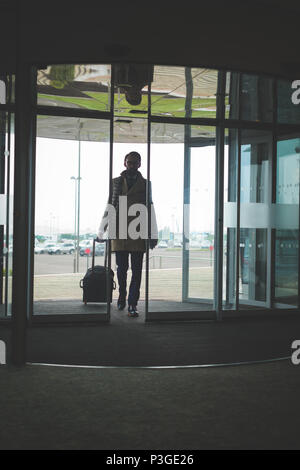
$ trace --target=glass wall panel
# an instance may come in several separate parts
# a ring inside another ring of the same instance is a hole
[[[0,75],[0,103],[1,105],[10,104],[15,102],[15,75],[10,74],[6,74],[4,75]]]
[[[0,302],[0,317],[11,316],[12,290],[12,267],[13,245],[13,214],[14,174],[14,115],[4,112],[0,112],[0,142],[1,156],[0,205],[0,245],[1,249],[0,266],[3,274],[1,277]]]
[[[299,80],[292,81],[290,80],[277,80],[277,117],[278,123],[293,124],[300,124],[300,84]]]
[[[5,170],[6,162],[7,140],[7,119],[8,117],[6,112],[0,112],[0,150],[1,154],[0,173],[0,267],[2,274],[0,280],[0,304],[1,308],[0,311],[2,316],[6,316],[5,294],[7,278],[5,270],[5,258],[7,258],[9,249],[5,235],[6,215],[7,217],[6,208],[7,197],[5,189]],[[5,92],[5,86],[4,89]]]
[[[191,117],[216,118],[216,99],[218,72],[214,70],[200,68],[180,67],[155,66],[153,82],[151,88],[151,111],[153,115],[163,116],[184,117]]]
[[[273,80],[271,79],[255,75],[241,74],[241,91],[240,93],[241,119],[252,121],[271,122],[273,118]]]
[[[6,77],[4,77],[0,75],[0,104],[2,105],[6,104],[7,100],[7,81]]]
[[[110,111],[111,66],[106,64],[93,64],[89,65],[71,64],[53,64],[44,69],[38,70],[37,77],[37,101],[39,105],[55,106],[71,108],[80,108],[92,110],[106,111]]]
[[[9,248],[6,253],[5,266],[5,276],[6,290],[5,294],[6,310],[6,315],[11,315],[12,301],[12,282],[13,260],[13,225],[14,203],[14,161],[15,151],[14,149],[15,145],[14,114],[12,113],[8,122],[8,127],[10,124],[10,132],[7,132],[7,144],[6,165],[5,172],[7,201],[6,202],[6,214],[5,237],[5,246]]]
[[[299,299],[298,295],[299,283],[299,191],[300,169],[300,137],[277,141],[277,164],[276,187],[276,213],[275,218],[276,222],[275,239],[275,284],[274,289],[275,297],[275,301],[284,304],[298,306]]]
[[[240,98],[239,100],[240,80],[240,74],[236,72],[229,72],[226,77],[226,95],[228,92],[228,105],[226,102],[225,111],[225,117],[231,119],[239,119],[239,106]]]
[[[190,311],[208,310],[212,308],[214,280],[214,226],[215,182],[215,139],[211,128],[207,128],[206,134],[208,137],[198,136],[201,131],[196,125],[192,130],[190,126],[160,124],[154,123],[151,127],[151,135],[154,140],[151,144],[151,176],[153,197],[157,219],[159,238],[159,244],[150,254],[149,291],[149,312]],[[163,140],[163,135],[168,136],[169,143],[162,145],[155,140],[156,136]],[[206,130],[202,125],[201,130]]]
[[[234,129],[227,129],[225,133],[224,164],[224,217],[223,240],[223,308],[228,309],[236,309],[236,265],[237,261],[236,257],[237,231],[237,215],[238,185],[238,131]]]
[[[106,313],[106,303],[83,303],[83,292],[79,284],[91,262],[92,240],[96,237],[100,221],[106,204],[109,187],[109,145],[110,121],[48,116],[37,116],[36,169],[35,219],[34,297],[34,314],[69,314]],[[104,244],[97,244],[95,264],[104,265]]]
[[[241,134],[241,163],[240,186],[240,235],[239,294],[240,304],[264,305],[267,299],[267,285],[268,279],[267,275],[268,271],[267,267],[268,257],[268,230],[271,230],[270,217],[270,161],[272,153],[271,138],[271,134],[260,131],[248,131],[244,130]]]
[[[225,94],[225,118],[237,119],[237,115],[238,111],[236,93],[237,95],[238,89],[238,88],[236,84],[234,84],[234,75],[238,77],[238,74],[229,72],[226,73]]]
[[[260,122],[272,122],[273,118],[273,79],[250,74],[241,74],[236,72],[227,73],[226,82],[225,118],[236,119]]]
[[[15,76],[13,73],[11,76],[10,74],[11,90],[11,95],[10,97],[11,103],[15,103]]]

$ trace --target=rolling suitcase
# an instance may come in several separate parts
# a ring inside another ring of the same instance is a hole
[[[102,302],[106,303],[109,297],[109,302],[112,303],[112,291],[116,288],[116,284],[114,280],[114,273],[110,268],[110,273],[107,266],[107,259],[108,255],[107,250],[107,241],[105,247],[105,266],[95,266],[95,245],[96,241],[94,238],[93,242],[92,263],[92,267],[88,269],[83,279],[80,280],[80,286],[83,290],[83,301],[86,305],[88,301],[89,302]],[[107,289],[107,272],[109,277],[109,289]]]

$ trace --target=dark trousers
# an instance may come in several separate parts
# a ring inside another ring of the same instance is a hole
[[[115,254],[116,255],[117,273],[119,288],[119,296],[124,299],[126,299],[127,289],[126,291],[127,281],[127,273],[129,265],[129,253],[131,257],[131,265],[132,275],[130,284],[129,289],[128,301],[128,305],[136,306],[139,299],[140,293],[140,289],[142,273],[143,257],[144,253],[139,251],[135,252],[121,251],[116,251]]]

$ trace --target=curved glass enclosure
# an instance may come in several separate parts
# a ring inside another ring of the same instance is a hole
[[[178,319],[220,319],[230,315],[299,308],[299,188],[300,166],[300,105],[293,104],[293,83],[262,76],[201,68],[124,64],[55,64],[36,70],[35,104],[31,118],[34,125],[33,181],[34,191],[34,228],[31,247],[34,260],[29,281],[32,287],[31,318],[36,321],[57,320],[65,316],[78,321],[90,319],[107,321],[117,315],[118,282],[111,302],[84,304],[80,281],[92,262],[92,245],[112,189],[112,179],[118,177],[124,169],[124,156],[131,151],[139,152],[142,158],[140,171],[150,186],[157,224],[158,244],[151,250],[147,241],[143,260],[139,310],[141,320]],[[95,264],[109,266],[117,282],[116,258],[109,243],[96,244]],[[8,299],[9,280],[6,276],[2,289]],[[150,211],[150,192],[145,207]]]

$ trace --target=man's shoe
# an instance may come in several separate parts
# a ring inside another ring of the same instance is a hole
[[[139,315],[139,313],[136,306],[129,305],[128,310],[128,316],[131,317],[138,317]]]
[[[124,309],[126,305],[126,300],[119,297],[117,304],[118,310],[120,310],[120,311]]]

